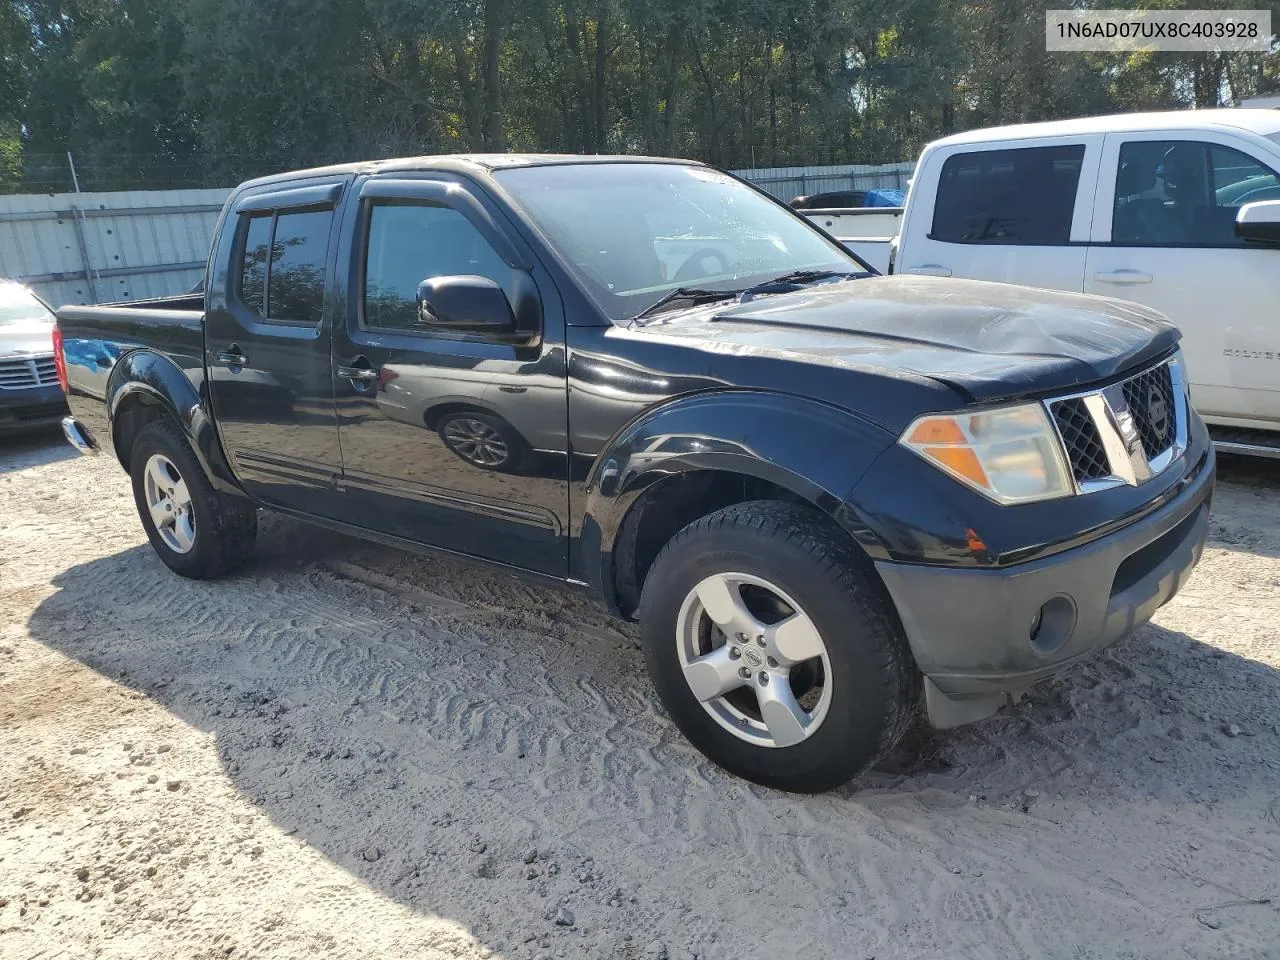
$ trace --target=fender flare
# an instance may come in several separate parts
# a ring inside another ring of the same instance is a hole
[[[650,486],[674,475],[695,471],[720,471],[768,481],[811,503],[843,528],[872,558],[888,556],[883,545],[847,496],[880,454],[894,442],[894,436],[876,424],[829,404],[793,395],[749,390],[716,390],[685,396],[651,409],[622,428],[596,458],[585,483],[578,566],[611,608],[615,609],[613,556],[627,515]]]
[[[116,429],[119,415],[135,403],[158,406],[179,426],[212,484],[221,492],[245,496],[230,470],[222,450],[213,419],[209,416],[200,393],[184,371],[168,357],[144,347],[122,355],[115,364],[108,381],[105,396],[112,449],[127,472],[130,466],[117,443]]]

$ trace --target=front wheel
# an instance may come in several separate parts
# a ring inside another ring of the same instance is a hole
[[[764,785],[800,792],[816,792],[840,785],[872,765],[899,740],[913,719],[917,679],[900,623],[882,584],[865,558],[812,509],[781,501],[761,501],[728,507],[687,526],[663,549],[646,578],[640,605],[642,636],[649,670],[665,707],[687,738],[710,759],[731,772]]]
[[[247,559],[256,535],[256,510],[250,504],[223,497],[214,489],[180,430],[171,421],[161,420],[147,425],[139,434],[132,451],[131,470],[135,502],[147,536],[162,561],[176,573],[194,579],[211,579],[238,568]]]

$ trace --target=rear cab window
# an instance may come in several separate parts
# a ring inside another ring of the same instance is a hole
[[[1057,145],[956,153],[945,160],[940,175],[930,237],[937,241],[962,244],[1063,245],[1069,243],[1086,147],[1081,142]]]

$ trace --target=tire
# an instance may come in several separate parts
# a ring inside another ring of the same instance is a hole
[[[639,606],[642,640],[650,676],[668,713],[692,744],[725,770],[765,786],[806,794],[836,788],[870,767],[898,742],[914,721],[919,678],[893,604],[869,561],[815,510],[783,501],[758,501],[726,507],[685,527],[663,548],[646,577]],[[741,625],[744,610],[761,628],[754,636],[719,626],[702,601],[707,596],[720,621]],[[724,595],[743,602],[727,620]],[[743,685],[708,699],[708,693],[739,681]],[[805,659],[817,648],[822,655]]]
[[[171,420],[158,420],[146,426],[138,435],[129,459],[135,503],[150,543],[163,562],[178,575],[194,579],[212,579],[239,568],[250,555],[257,528],[255,507],[220,495],[211,484],[181,431]],[[154,512],[166,521],[158,526],[150,503],[159,495],[162,501]],[[177,492],[164,497],[165,488],[170,485]]]
[[[484,412],[463,410],[446,414],[437,425],[437,431],[442,441],[451,452],[469,464],[484,470],[510,473],[516,471],[525,459],[530,449],[523,437],[502,418]]]

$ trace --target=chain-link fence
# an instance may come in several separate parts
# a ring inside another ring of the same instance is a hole
[[[220,154],[216,168],[233,174],[210,172],[215,166],[198,158],[88,153],[25,153],[11,169],[0,168],[0,194],[28,193],[32,194],[221,188],[243,180],[284,170],[375,157],[314,156],[287,163],[274,162],[258,156]],[[803,158],[807,165],[765,166],[766,151],[748,152],[736,164],[726,165],[785,201],[797,195],[844,190],[863,190],[881,187],[905,188],[912,163],[872,164],[846,162],[836,151],[816,147],[811,155]]]

